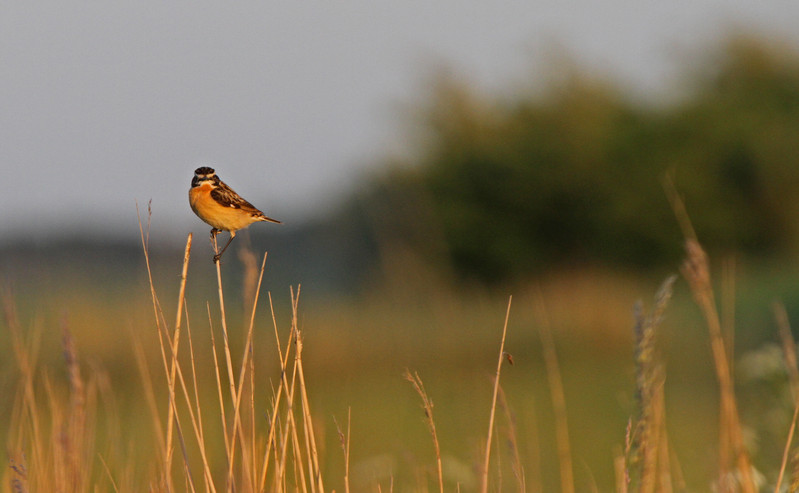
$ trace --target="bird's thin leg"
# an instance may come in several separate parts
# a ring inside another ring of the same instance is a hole
[[[222,250],[217,253],[213,258],[214,263],[218,262],[222,255],[226,249],[230,244],[234,238],[235,237],[235,233],[236,232],[232,231],[230,233],[230,237],[228,241],[222,249]]]
[[[210,232],[210,240],[212,248],[216,254],[217,251],[218,253],[218,247],[216,239],[217,234],[222,231],[215,228],[212,228]]]

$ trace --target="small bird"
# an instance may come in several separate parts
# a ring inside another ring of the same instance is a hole
[[[224,248],[213,256],[213,262],[218,262],[220,258],[235,236],[237,231],[245,228],[255,222],[263,221],[276,223],[280,224],[282,222],[269,217],[240,196],[228,186],[215,174],[215,170],[209,167],[196,168],[189,192],[189,200],[192,209],[200,219],[212,226],[211,233],[211,240],[215,241],[217,233],[228,230],[230,237]]]

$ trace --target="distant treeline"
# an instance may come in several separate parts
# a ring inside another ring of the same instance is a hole
[[[383,281],[408,283],[414,289],[437,273],[450,281],[466,280],[489,284],[520,281],[549,270],[591,265],[635,269],[642,272],[677,268],[682,257],[682,235],[662,184],[667,175],[681,195],[699,238],[713,256],[729,251],[752,258],[796,258],[799,251],[799,53],[791,47],[750,38],[734,38],[714,53],[688,58],[679,92],[669,100],[647,101],[631,98],[611,82],[574,70],[529,93],[511,92],[486,96],[453,76],[441,76],[419,106],[408,143],[410,157],[385,159],[379,173],[366,179],[356,194],[311,222],[277,228],[253,228],[242,234],[241,245],[251,233],[254,250],[269,250],[269,283],[284,293],[291,284],[302,283],[307,295],[360,293]],[[75,272],[89,275],[83,264],[118,278],[122,264],[140,269],[143,257],[137,242],[127,246],[64,244],[35,248],[22,244],[0,250],[0,273],[17,272],[22,279],[36,272],[58,277],[51,262],[67,259]],[[210,263],[207,242],[198,240],[194,264]],[[162,253],[165,258],[181,258],[182,249]]]
[[[786,46],[750,38],[734,38],[716,52],[686,64],[684,86],[670,102],[642,102],[628,97],[610,82],[573,72],[535,94],[483,95],[451,77],[441,77],[421,109],[420,138],[412,158],[391,162],[386,173],[373,180],[352,206],[374,227],[380,252],[410,252],[434,265],[444,266],[457,277],[491,283],[525,278],[545,269],[578,263],[650,268],[679,262],[682,237],[662,184],[667,175],[682,196],[699,237],[708,247],[754,256],[771,256],[797,251],[799,239],[799,53]]]

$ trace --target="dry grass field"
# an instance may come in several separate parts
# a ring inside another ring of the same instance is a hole
[[[799,382],[788,311],[767,299],[757,310],[765,320],[760,339],[734,335],[739,293],[756,292],[731,262],[712,263],[692,235],[687,235],[685,261],[678,274],[655,280],[585,268],[550,276],[510,294],[454,287],[431,280],[378,288],[358,300],[320,300],[306,307],[301,286],[268,286],[269,257],[244,250],[212,265],[207,244],[187,239],[185,256],[155,273],[149,263],[147,230],[142,232],[145,267],[136,279],[73,277],[38,285],[36,280],[19,280],[4,287],[0,369],[2,433],[9,462],[2,475],[2,491],[311,491],[663,491],[784,491],[798,479],[792,438]],[[228,262],[243,262],[241,284],[224,281]],[[760,304],[763,294],[747,297]]]

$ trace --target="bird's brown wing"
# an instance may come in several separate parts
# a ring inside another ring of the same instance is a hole
[[[224,183],[220,181],[217,185],[219,185],[211,191],[211,197],[221,205],[253,213],[260,213],[260,211],[250,203],[240,196]]]
[[[240,196],[219,179],[216,183],[217,186],[210,192],[211,196],[215,201],[224,206],[242,210],[249,213],[254,217],[260,220],[281,224],[281,221],[268,217],[261,211]]]

